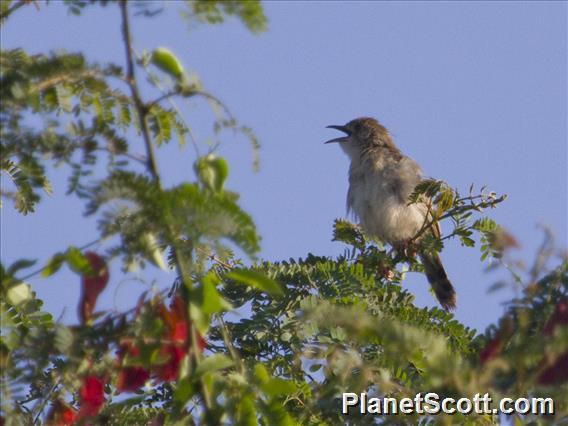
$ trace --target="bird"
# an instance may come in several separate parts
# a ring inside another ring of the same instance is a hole
[[[423,227],[430,222],[429,209],[424,199],[416,203],[409,203],[409,197],[422,179],[421,167],[412,159],[402,153],[395,144],[387,128],[371,117],[361,117],[352,120],[344,125],[331,125],[326,127],[344,132],[343,136],[326,141],[325,143],[338,143],[350,159],[349,176],[349,187],[347,195],[347,211],[354,214],[365,234],[390,245],[396,249],[407,246],[414,238],[418,243],[428,233],[440,239],[440,228],[437,221],[424,232]],[[448,277],[438,253],[431,251],[419,250],[418,254],[427,278],[440,305],[448,311],[456,308],[456,292]],[[416,239],[418,232],[423,233]]]

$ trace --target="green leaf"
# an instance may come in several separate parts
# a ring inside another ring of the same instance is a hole
[[[263,387],[263,391],[271,398],[279,396],[284,396],[292,394],[297,390],[295,384],[291,381],[276,377],[269,379],[267,384]]]
[[[42,271],[41,276],[46,278],[56,273],[60,269],[66,258],[63,253],[57,253],[49,260],[46,266]]]
[[[210,154],[200,158],[195,162],[194,167],[195,172],[203,186],[208,189],[217,192],[221,192],[228,175],[228,164],[224,158]]]
[[[435,196],[441,189],[445,184],[443,181],[432,179],[424,179],[416,186],[413,192],[409,197],[409,204],[415,203],[419,201],[423,195],[427,198],[431,198]]]
[[[34,260],[26,259],[22,259],[15,262],[7,269],[6,274],[6,275],[11,276],[12,276],[17,272],[22,269],[25,269],[30,267],[34,265],[38,261]]]
[[[250,396],[248,396],[239,399],[235,409],[236,413],[236,424],[239,426],[254,426],[258,425],[257,415],[255,407],[253,400]]]
[[[74,336],[70,329],[62,324],[58,324],[55,333],[54,344],[58,351],[62,353],[66,353],[72,346],[74,342]]]
[[[191,294],[190,311],[190,315],[197,328],[202,334],[206,333],[209,327],[212,315],[218,313],[231,310],[233,308],[231,304],[225,300],[217,290],[217,285],[221,282],[212,271],[201,278],[201,285],[193,290]]]
[[[178,58],[167,48],[160,47],[154,50],[151,57],[151,63],[157,67],[164,72],[170,75],[178,80],[182,79],[184,74],[184,70],[182,65]]]
[[[196,17],[200,20],[213,24],[217,24],[224,21],[225,15],[230,16],[235,15],[243,22],[250,31],[255,32],[265,31],[267,28],[267,19],[264,13],[262,3],[258,0],[236,1],[204,0],[197,0],[185,3],[190,9],[188,16],[192,18]]]
[[[72,108],[71,97],[70,93],[64,85],[59,84],[55,86],[55,92],[57,99],[58,104],[60,108],[66,112],[70,112]]]
[[[267,424],[275,426],[296,426],[299,424],[293,420],[285,409],[282,405],[280,401],[273,400],[266,408],[265,413],[267,420]]]
[[[195,379],[200,379],[203,375],[221,370],[228,368],[234,365],[233,361],[225,355],[221,354],[215,354],[205,358],[200,362],[195,371]]]
[[[309,369],[310,372],[316,372],[320,370],[323,366],[322,364],[314,364],[310,366]]]
[[[462,245],[468,247],[473,247],[475,246],[475,242],[472,238],[465,236],[461,236],[459,237]]]
[[[270,379],[270,374],[269,374],[267,369],[266,368],[263,364],[256,364],[254,368],[254,375],[255,377],[261,385],[263,385],[267,384]]]
[[[437,206],[437,212],[440,217],[445,211],[446,211],[452,207],[454,202],[454,192],[450,188],[446,187],[447,188],[443,188],[438,197],[436,198],[435,203]]]
[[[174,401],[178,404],[182,405],[188,402],[193,396],[197,392],[197,388],[195,387],[194,382],[188,379],[184,379],[179,381],[176,389],[174,395]]]
[[[121,125],[125,128],[129,126],[132,120],[131,113],[129,106],[126,104],[122,104],[120,107],[119,120],[120,125]]]
[[[346,220],[340,219],[336,219],[334,223],[333,237],[332,241],[339,241],[344,242],[360,249],[364,249],[366,242],[364,235],[360,231],[359,227],[350,222]]]
[[[472,224],[473,229],[475,229],[485,233],[490,232],[492,232],[498,229],[498,226],[496,222],[491,219],[487,217],[482,217],[484,218],[479,219]]]
[[[280,285],[275,281],[263,274],[255,271],[242,269],[235,269],[226,275],[227,278],[246,285],[259,289],[268,293],[273,296],[283,296],[283,291]]]
[[[70,247],[67,251],[65,256],[68,265],[72,270],[78,274],[83,275],[87,275],[89,276],[94,274],[94,272],[89,261],[81,252],[78,248],[74,247]]]
[[[213,314],[232,309],[231,304],[224,299],[217,290],[217,286],[220,282],[213,272],[210,272],[202,278],[203,290],[201,307],[206,314]]]
[[[147,253],[147,257],[154,265],[165,271],[169,270],[164,260],[162,252],[157,242],[156,238],[154,234],[150,232],[145,232],[141,238],[145,246]]]

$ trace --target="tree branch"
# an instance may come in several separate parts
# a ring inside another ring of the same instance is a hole
[[[49,263],[39,269],[34,271],[23,277],[17,280],[22,281],[26,281],[29,279],[42,272],[49,267]],[[83,245],[78,248],[81,252],[82,251],[102,241],[103,239],[104,238],[99,238]]]
[[[160,188],[160,177],[156,161],[146,118],[149,110],[148,106],[142,101],[135,77],[134,62],[134,54],[132,46],[128,15],[127,0],[121,0],[120,4],[122,19],[122,28],[123,40],[125,45],[127,69],[127,80],[130,87],[135,107],[138,114],[141,131],[146,147],[148,160],[147,165],[153,179]],[[182,250],[178,250],[174,243],[172,246],[172,251],[175,258],[176,268],[183,284],[181,290],[181,294],[187,306],[189,306],[189,296],[192,283],[188,278],[191,275],[186,266],[190,261],[186,261],[183,257]],[[205,405],[205,424],[218,424],[212,419],[215,419],[213,407],[213,403],[206,384],[202,379],[199,389]],[[189,332],[188,333],[191,344],[190,349],[190,359],[197,365],[200,363],[202,355],[199,348],[198,341],[198,333],[193,322],[190,322]],[[175,237],[175,232],[171,228],[167,230],[173,240]]]
[[[150,135],[146,118],[148,109],[142,101],[135,77],[134,60],[130,31],[127,4],[127,0],[121,0],[120,4],[122,19],[122,33],[125,46],[127,70],[127,82],[130,88],[135,107],[138,113],[139,124],[147,152],[148,159],[147,162],[148,168],[154,180],[159,184],[160,178]]]

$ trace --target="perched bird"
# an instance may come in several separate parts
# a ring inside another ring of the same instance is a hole
[[[399,249],[406,246],[430,220],[427,205],[423,202],[409,204],[409,197],[422,177],[421,169],[415,161],[401,153],[394,143],[387,129],[374,118],[363,117],[355,119],[344,125],[332,125],[327,127],[341,131],[347,135],[326,142],[339,144],[351,161],[349,172],[349,188],[347,196],[347,211],[352,211],[359,221],[365,233]],[[437,253],[422,251],[419,255],[429,282],[439,302],[445,310],[453,310],[456,305],[456,293],[448,278],[441,261]],[[440,229],[437,223],[426,232],[433,233],[436,237],[440,237]]]

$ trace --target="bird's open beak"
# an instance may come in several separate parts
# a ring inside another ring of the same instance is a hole
[[[339,143],[347,141],[349,136],[351,135],[351,131],[344,126],[336,125],[330,125],[326,127],[338,130],[345,133],[348,136],[344,136],[332,139],[325,142],[325,144],[330,143]]]

